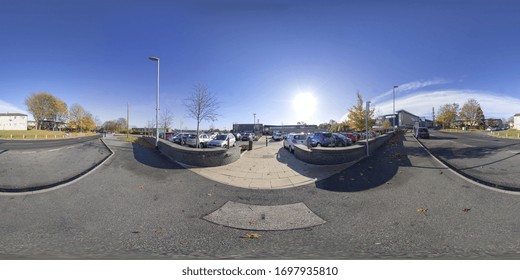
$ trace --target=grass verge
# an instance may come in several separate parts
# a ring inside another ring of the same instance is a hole
[[[62,139],[76,137],[81,137],[97,135],[95,133],[87,132],[80,133],[74,132],[70,133],[62,131],[35,130],[19,131],[21,130],[2,130],[0,133],[0,139],[15,140],[43,140]]]

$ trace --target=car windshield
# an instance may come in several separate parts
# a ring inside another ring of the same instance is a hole
[[[299,135],[294,135],[294,139],[297,140],[304,140],[304,135],[298,134]]]
[[[227,136],[228,135],[221,134],[223,135],[217,135],[215,139],[216,140],[226,140]]]

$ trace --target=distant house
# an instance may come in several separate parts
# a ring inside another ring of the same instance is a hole
[[[28,119],[27,115],[19,113],[0,113],[0,130],[27,130]]]
[[[520,130],[520,113],[518,113],[514,115],[514,129]]]

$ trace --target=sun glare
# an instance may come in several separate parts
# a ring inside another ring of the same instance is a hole
[[[297,114],[303,116],[307,115],[307,116],[311,115],[315,112],[316,108],[317,102],[316,98],[310,93],[299,93],[294,97],[293,102],[293,107]]]

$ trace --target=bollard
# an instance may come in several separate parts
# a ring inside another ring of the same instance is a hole
[[[230,147],[230,140],[228,137],[227,142],[227,149],[231,148]]]
[[[266,148],[268,145],[268,137],[266,135]]]

